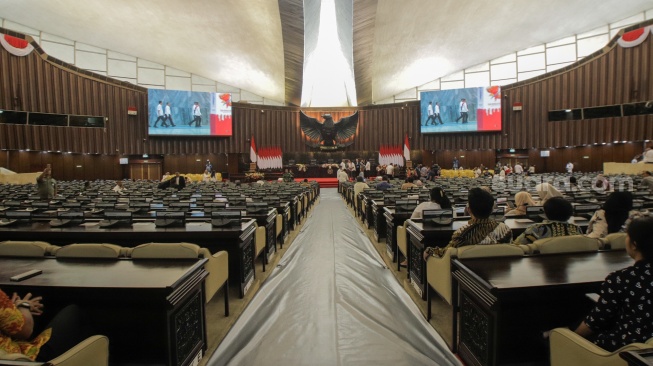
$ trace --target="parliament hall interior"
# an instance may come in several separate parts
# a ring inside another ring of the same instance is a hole
[[[458,1],[450,0],[176,0],[144,1],[0,0],[0,366],[350,366],[357,365],[578,366],[653,366],[653,93],[653,3],[645,0]]]

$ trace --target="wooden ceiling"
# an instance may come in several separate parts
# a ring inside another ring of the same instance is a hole
[[[301,99],[303,72],[304,54],[304,25],[303,0],[279,0],[279,9],[282,27],[282,33],[284,52],[285,86],[285,97],[287,105],[298,106],[301,104]]]

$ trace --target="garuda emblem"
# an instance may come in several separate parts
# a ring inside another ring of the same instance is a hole
[[[315,118],[310,117],[300,111],[300,125],[303,132],[308,138],[306,144],[313,148],[319,148],[325,150],[333,150],[351,145],[354,142],[352,138],[356,132],[358,123],[358,110],[351,116],[341,118],[336,124],[330,114],[325,114],[321,117],[325,120],[321,123]]]

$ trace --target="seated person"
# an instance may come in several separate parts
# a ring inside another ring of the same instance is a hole
[[[288,169],[286,169],[282,177],[283,182],[285,182],[289,183],[294,181],[294,176],[292,172]]]
[[[370,187],[364,182],[364,178],[360,176],[359,175],[356,179],[357,182],[354,185],[354,196],[355,200],[357,198],[359,193],[360,193],[365,189]]]
[[[180,176],[179,172],[176,172],[174,177],[173,177],[169,180],[170,182],[169,186],[173,188],[175,188],[179,190],[183,189],[186,185],[186,181],[184,177]]]
[[[46,328],[33,338],[37,326],[35,318],[42,316],[44,308],[40,297],[32,297],[31,292],[21,298],[15,292],[10,299],[6,293],[0,290],[0,353],[20,353],[31,359],[43,362],[48,361],[59,356],[92,334],[92,332],[83,328],[79,307],[72,305],[68,306],[57,313],[49,322]]]
[[[403,190],[407,190],[414,187],[418,187],[414,184],[414,179],[412,176],[408,176],[410,177],[407,177],[405,183],[402,184],[401,189]]]
[[[540,223],[533,224],[529,227],[518,237],[514,241],[515,244],[529,244],[539,239],[562,236],[580,235],[583,232],[579,226],[567,222],[573,213],[573,208],[570,202],[561,197],[554,197],[549,199],[544,203],[543,208],[547,219]]]
[[[116,181],[116,185],[114,186],[112,190],[117,193],[122,194],[120,195],[127,193],[123,191],[125,191],[125,188],[122,181]]]
[[[628,344],[638,342],[644,343],[653,336],[653,328],[651,324],[651,314],[653,314],[653,303],[650,299],[653,288],[653,269],[651,263],[653,259],[653,218],[648,217],[633,220],[627,228],[626,251],[635,262],[632,266],[609,274],[601,286],[600,297],[595,306],[575,332],[593,342],[598,346],[610,352],[614,351]]]
[[[603,208],[596,211],[590,220],[587,230],[586,236],[593,238],[602,238],[611,233],[623,232],[630,221],[634,218],[643,216],[639,211],[633,210],[633,195],[629,192],[612,192],[603,205]]]
[[[549,198],[556,197],[561,197],[562,193],[557,190],[554,186],[547,182],[536,185],[536,190],[540,199],[537,205],[544,205]]]
[[[304,178],[302,182],[301,181],[300,186],[303,186],[310,187],[310,183],[309,183],[307,178]]]
[[[607,178],[601,174],[598,174],[595,179],[593,183],[593,187],[592,188],[596,191],[601,192],[610,191],[611,187],[610,183]]]
[[[535,202],[533,200],[531,194],[525,191],[521,191],[523,192],[518,192],[515,196],[515,208],[505,213],[506,216],[521,216],[526,215],[526,207],[531,206],[535,206]]]
[[[645,171],[641,174],[643,178],[640,184],[642,189],[646,189],[653,193],[653,177],[651,172],[649,171]]]
[[[437,210],[441,209],[452,208],[452,205],[444,190],[439,187],[435,187],[430,190],[430,201],[421,203],[416,207],[411,216],[411,219],[422,219],[422,212],[425,210]]]
[[[170,173],[171,172],[166,172],[162,177],[161,182],[163,182],[171,178],[172,177]]]
[[[392,184],[389,183],[389,179],[387,175],[384,175],[383,174],[381,183],[377,184],[376,187],[377,190],[385,190],[391,188],[393,188]]]
[[[428,247],[424,252],[425,261],[431,255],[435,255],[442,256],[448,248],[454,247],[455,248],[471,245],[483,245],[503,243],[509,243],[512,239],[512,233],[509,227],[503,223],[488,218],[493,213],[494,199],[492,195],[486,191],[480,188],[471,188],[468,193],[468,207],[471,218],[467,224],[454,232],[450,241],[447,246],[443,248],[435,247]]]
[[[202,177],[203,182],[209,182],[211,179],[211,172],[208,171],[210,170],[205,170]]]

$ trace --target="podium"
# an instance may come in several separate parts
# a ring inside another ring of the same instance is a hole
[[[255,162],[251,162],[249,165],[249,172],[255,172],[257,167],[257,163]]]

